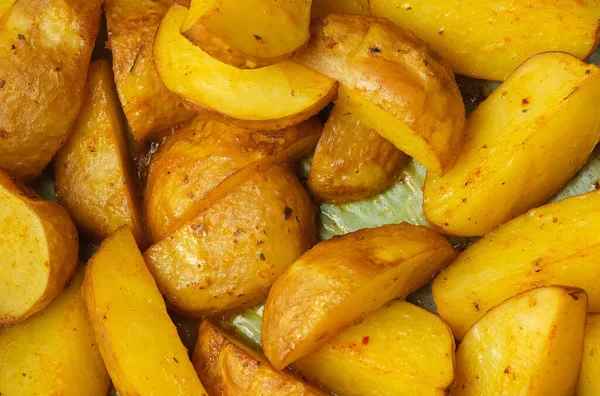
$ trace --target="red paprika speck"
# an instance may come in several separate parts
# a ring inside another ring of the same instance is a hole
[[[528,98],[523,98],[522,100],[522,104],[525,105],[529,104],[529,102]]]
[[[362,344],[364,345],[368,345],[369,343],[369,338],[370,340],[369,336],[366,336],[362,338]]]

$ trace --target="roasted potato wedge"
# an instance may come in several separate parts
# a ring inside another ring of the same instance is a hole
[[[150,138],[160,132],[192,119],[196,114],[185,108],[180,97],[166,89],[154,67],[152,54],[154,39],[160,23],[169,8],[154,0],[105,0],[104,6],[109,36],[108,44],[112,52],[114,76],[120,101],[132,133],[136,141],[140,146]]]
[[[396,182],[402,164],[407,163],[408,157],[376,132],[366,126],[350,113],[335,105],[328,119],[316,149],[309,174],[308,185],[315,198],[323,202],[340,203],[355,201],[375,195]]]
[[[445,395],[454,378],[454,338],[448,326],[437,316],[409,303],[401,301],[393,301],[366,317],[362,322],[345,330],[330,340],[322,347],[311,354],[296,361],[293,367],[336,394],[352,396],[374,395],[405,396]]]
[[[242,70],[218,61],[187,40],[179,31],[187,13],[187,8],[180,6],[172,6],[163,20],[157,34],[154,46],[154,56],[156,68],[162,80],[170,90],[182,96],[188,105],[196,111],[211,117],[246,128],[262,130],[277,130],[298,124],[316,114],[336,97],[338,82],[291,61],[286,61],[271,66],[253,70]]]
[[[144,210],[151,241],[155,243],[160,241],[250,178],[254,173],[263,171],[275,163],[296,161],[310,154],[316,146],[322,130],[322,124],[317,118],[313,118],[297,126],[274,132],[259,132],[227,125],[217,121],[205,120],[200,116],[168,138],[152,158],[148,172],[147,185],[144,198]]]
[[[408,2],[397,0],[370,0],[372,15],[388,18],[400,26],[412,30],[419,37],[427,42],[447,60],[454,72],[474,78],[493,80],[504,80],[525,60],[536,54],[548,51],[562,51],[584,59],[593,53],[600,38],[600,3],[596,1],[557,0],[549,2],[544,0],[520,1],[502,0],[491,3],[485,0],[463,0],[448,2],[444,0],[420,0]]]
[[[121,395],[193,395],[208,396],[196,374],[187,353],[168,314],[162,297],[151,275],[148,271],[130,229],[124,225],[103,242],[99,250],[88,262],[83,287],[83,294],[94,332],[100,351],[114,385]]]
[[[102,0],[31,0],[15,2],[1,19],[0,32],[0,167],[6,169],[11,175],[20,179],[31,180],[38,176],[67,138],[78,113],[84,97],[85,78],[91,54],[99,28]]]
[[[594,110],[600,101],[600,67],[585,63],[566,53],[545,53],[529,59],[469,116],[465,133],[466,143],[453,168],[444,177],[428,174],[424,188],[424,212],[428,220],[446,233],[458,236],[480,236],[489,233],[499,225],[548,200],[584,165],[600,137],[600,113]]]
[[[426,44],[409,31],[395,26],[386,19],[351,15],[333,14],[321,19],[315,20],[311,27],[312,36],[306,49],[298,52],[294,60],[339,81],[341,85],[336,103],[391,142],[400,150],[413,157],[429,170],[438,173],[445,173],[452,165],[461,148],[465,115],[464,105],[453,74],[438,55]]]
[[[288,373],[275,370],[264,357],[232,338],[209,322],[203,321],[199,328],[198,341],[194,350],[193,363],[200,378],[211,395],[220,396],[236,396],[240,395],[251,396],[308,396],[325,395],[325,393],[292,376]]]
[[[67,288],[41,312],[25,321],[14,326],[0,329],[0,394],[8,396],[29,395],[74,395],[107,396],[110,380],[96,344],[91,326],[89,322],[81,291],[84,271],[80,270],[74,276]]]
[[[133,231],[139,245],[143,248],[146,243],[145,232],[142,224],[137,182],[129,152],[125,129],[109,63],[104,60],[97,60],[90,65],[85,99],[71,134],[65,145],[59,150],[54,160],[54,170],[56,191],[58,202],[67,209],[79,229],[99,240],[104,239],[122,225],[128,225]]]
[[[23,320],[44,308],[50,301],[60,293],[75,270],[78,258],[78,233],[67,212],[60,206],[52,202],[43,200],[34,192],[16,184],[4,171],[0,170],[0,258],[0,291],[0,325],[16,323]]]
[[[394,298],[403,298],[426,283],[455,256],[455,252],[445,238],[430,228],[402,224],[362,230],[320,243],[287,268],[272,287],[265,306],[262,324],[262,343],[266,355],[275,368],[281,369],[300,358],[313,352],[343,329],[359,322],[365,317]]]
[[[248,0],[241,2],[234,0],[192,0],[189,10],[181,28],[181,33],[187,38],[201,48],[204,52],[222,62],[236,67],[253,69],[278,63],[291,57],[297,49],[304,45],[309,40],[309,27],[312,1],[282,0]]]
[[[579,396],[594,396],[600,394],[600,314],[588,314],[586,323],[581,366],[578,382],[575,394]]]
[[[587,306],[587,296],[584,290],[574,288],[552,286],[532,290],[509,299],[484,315],[468,332],[459,346],[456,356],[456,378],[451,394],[459,396],[466,395],[480,396],[495,395],[546,395],[569,396],[574,394],[582,355],[583,340]]]
[[[238,310],[264,301],[272,284],[286,266],[295,260],[316,242],[316,213],[309,196],[290,169],[273,166],[264,172],[258,173],[220,200],[213,204],[171,235],[149,248],[144,254],[148,267],[154,276],[161,291],[169,302],[180,311],[192,316],[215,315]]]
[[[311,18],[313,19],[325,17],[326,15],[336,13],[342,14],[361,15],[370,16],[370,11],[369,0],[313,0],[311,11]]]
[[[460,340],[471,326],[488,311],[508,298],[517,294],[537,287],[556,284],[579,287],[588,292],[590,312],[600,312],[600,268],[597,264],[597,258],[600,253],[600,191],[571,198],[535,209],[507,223],[466,250],[443,272],[434,280],[432,290],[438,313],[451,327],[455,336]]]

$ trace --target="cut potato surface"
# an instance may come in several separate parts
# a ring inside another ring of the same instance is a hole
[[[569,396],[574,394],[581,360],[587,305],[587,295],[582,289],[555,286],[535,289],[509,299],[483,316],[469,331],[459,346],[456,356],[456,378],[451,394],[461,396],[466,395],[480,396],[495,395],[546,395]]]
[[[581,396],[594,396],[600,394],[600,314],[589,314],[587,317],[581,367],[576,391],[576,395]]]
[[[0,1],[0,29],[3,23],[2,19],[5,14],[7,14],[10,9],[14,4],[17,0],[4,0]]]
[[[369,16],[370,14],[369,0],[313,0],[311,11],[311,18],[321,18],[326,16],[326,15],[335,13],[339,14],[362,15]]]
[[[337,82],[291,61],[286,61],[268,67],[252,70],[244,70],[219,62],[190,42],[179,32],[187,12],[187,8],[180,6],[172,6],[163,20],[157,34],[154,46],[154,57],[156,68],[162,80],[170,90],[182,96],[188,105],[196,111],[209,116],[250,129],[275,130],[298,124],[316,114],[336,97],[337,89]]]
[[[455,257],[455,252],[445,238],[429,228],[400,224],[362,230],[320,243],[287,268],[272,287],[265,305],[262,326],[262,341],[265,354],[274,367],[281,369],[298,359],[316,350],[328,340],[347,327],[360,322],[366,316],[394,298],[403,298],[426,283]]]

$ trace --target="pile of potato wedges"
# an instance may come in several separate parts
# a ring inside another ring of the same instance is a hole
[[[600,190],[600,176],[580,191],[562,189],[588,167],[600,138],[600,1],[596,0],[431,0],[0,0],[0,396],[58,395],[225,396],[600,395]],[[327,240],[322,235],[324,208],[352,204],[371,206],[383,225],[361,228]],[[389,221],[379,197],[399,185],[414,188],[403,176],[411,165],[427,170],[417,198],[396,203],[422,215],[424,222]],[[494,87],[475,96],[470,88],[484,84]]]

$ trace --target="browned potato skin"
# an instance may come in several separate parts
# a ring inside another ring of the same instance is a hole
[[[261,132],[244,129],[197,117],[195,120],[167,138],[161,148],[152,158],[149,169],[147,185],[144,198],[144,211],[150,237],[153,243],[158,242],[176,230],[241,184],[245,182],[255,173],[263,170],[275,163],[295,161],[309,155],[315,147],[322,131],[322,125],[317,118],[313,118],[297,126],[274,132]]]
[[[79,228],[97,240],[102,240],[122,225],[128,225],[133,231],[139,245],[145,247],[146,239],[139,207],[138,187],[129,153],[119,101],[114,87],[113,78],[109,63],[105,60],[97,60],[90,65],[85,99],[71,135],[54,159],[54,168],[56,192],[58,201],[68,211]]]
[[[258,173],[169,236],[151,247],[144,254],[147,265],[154,276],[160,290],[171,305],[186,314],[193,316],[211,316],[243,309],[264,301],[272,284],[285,267],[313,245],[316,239],[316,217],[314,205],[291,169],[274,166],[264,172]]]
[[[31,180],[38,176],[67,138],[83,101],[85,77],[99,27],[101,10],[101,0],[32,0],[16,2],[2,19],[0,33],[0,166],[19,179]]]
[[[354,201],[370,197],[382,191],[393,184],[396,180],[402,164],[407,161],[408,157],[375,131],[366,126],[350,113],[346,112],[343,108],[336,106],[331,113],[325,125],[322,136],[317,146],[312,163],[308,180],[308,186],[317,200],[330,203],[342,203]]]
[[[219,396],[235,396],[239,395],[252,396],[278,396],[282,395],[293,396],[306,396],[325,395],[325,393],[290,375],[285,372],[277,371],[257,352],[251,350],[229,336],[208,321],[203,321],[199,328],[198,339],[192,360],[201,381],[210,395]]]
[[[195,113],[185,108],[179,96],[171,92],[165,87],[154,68],[152,54],[154,38],[162,18],[169,8],[160,2],[149,0],[105,0],[105,7],[109,39],[108,44],[112,50],[115,81],[124,112],[136,142],[140,145],[156,133],[170,128],[190,120],[194,117]]]

